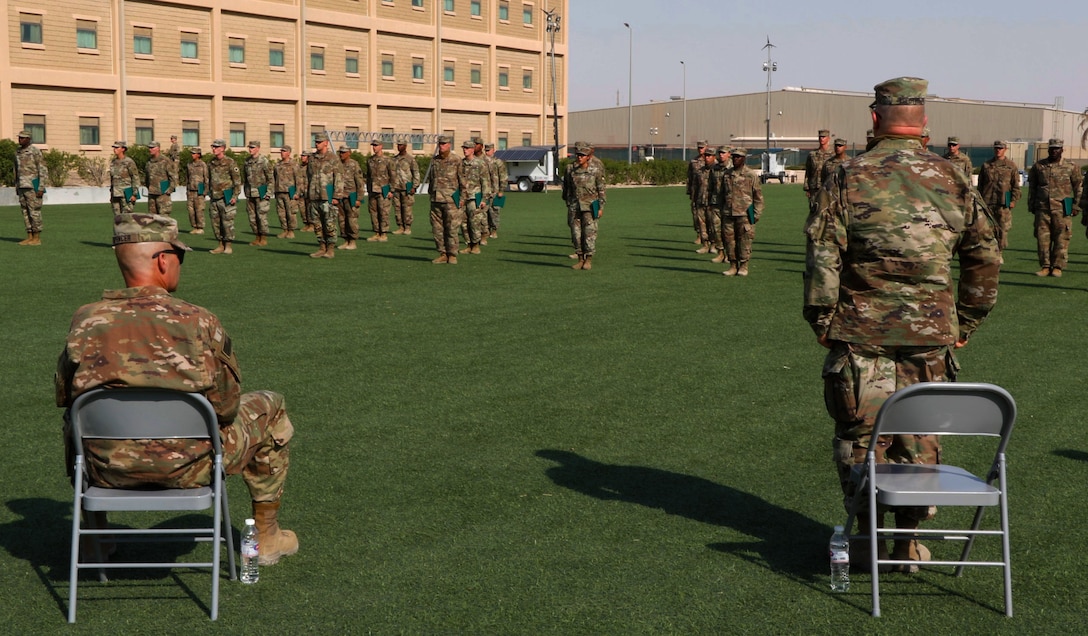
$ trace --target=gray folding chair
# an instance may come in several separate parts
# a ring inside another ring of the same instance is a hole
[[[212,576],[210,619],[217,620],[221,546],[226,545],[231,579],[236,579],[232,532],[225,486],[221,443],[216,415],[210,403],[200,394],[148,388],[95,389],[79,396],[69,411],[73,448],[77,452],[74,469],[74,498],[71,543],[70,585],[68,622],[75,623],[79,569],[98,568],[100,581],[107,581],[105,569],[150,568],[210,568]],[[85,468],[83,439],[209,439],[212,445],[214,461],[213,479],[211,486],[189,489],[150,488],[144,489],[103,488],[90,483]],[[208,562],[103,562],[101,545],[104,534],[111,543],[150,541],[213,542],[212,560]],[[211,526],[196,528],[96,528],[93,522],[93,512],[135,511],[195,511],[212,509]],[[80,543],[83,536],[91,538],[98,563],[80,562]],[[88,512],[89,527],[83,527],[83,512]]]
[[[915,539],[923,537],[966,542],[959,560],[925,562],[932,566],[955,566],[955,576],[961,576],[965,565],[1003,567],[1005,615],[1011,617],[1013,612],[1009,539],[1005,451],[1016,417],[1016,404],[1008,392],[996,385],[977,383],[919,383],[898,391],[885,401],[876,418],[873,436],[894,435],[986,436],[998,439],[996,452],[988,473],[982,478],[956,466],[884,463],[876,464],[874,447],[870,447],[865,463],[853,476],[857,488],[846,525],[849,532],[863,501],[868,503],[869,526],[878,539]],[[904,530],[876,528],[878,506],[964,506],[977,508],[970,529],[930,529]],[[878,558],[877,541],[869,541],[872,584],[872,616],[880,616],[879,565],[918,564],[912,561]],[[1001,538],[1002,557],[1001,561],[970,561],[969,556],[976,536],[996,536]],[[999,506],[1001,529],[981,530],[980,526],[984,509]],[[869,534],[858,534],[850,538],[870,540]]]

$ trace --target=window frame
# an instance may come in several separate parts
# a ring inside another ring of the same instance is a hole
[[[155,139],[155,119],[150,117],[134,117],[134,124],[135,134],[134,141],[135,145],[141,145],[145,146]]]
[[[395,65],[396,57],[394,52],[388,51],[379,51],[379,77],[384,81],[395,81]]]
[[[246,50],[247,38],[244,36],[228,34],[227,39],[228,48],[227,55],[227,61],[230,68],[247,68],[246,57]],[[240,60],[234,60],[235,52],[240,52]]]
[[[413,82],[420,83],[425,82],[425,58],[422,56],[413,55],[412,60],[412,78]],[[417,78],[417,68],[419,72]]]
[[[133,24],[133,36],[132,40],[133,54],[135,59],[145,59],[150,60],[154,59],[154,27],[150,26]],[[147,47],[147,52],[137,51],[137,42],[146,41]]]
[[[269,66],[269,70],[273,71],[282,72],[286,72],[286,51],[287,45],[286,41],[280,40],[268,40],[269,52],[269,56],[268,60]],[[277,52],[281,58],[281,64],[277,65],[273,64],[272,56]]]
[[[269,123],[269,147],[272,149],[282,148],[286,142],[286,123]]]
[[[324,75],[328,72],[325,69],[325,58],[326,46],[319,44],[311,44],[309,47],[309,69],[311,74]],[[315,67],[315,61],[320,61],[320,68]]]
[[[44,13],[31,11],[19,10],[20,36],[20,41],[22,48],[35,49],[44,49]],[[36,40],[34,35],[36,32]]]
[[[228,146],[233,150],[240,150],[246,147],[246,136],[247,122],[241,121],[232,121],[228,123]]]
[[[200,63],[200,31],[187,29],[179,29],[179,52],[182,62],[192,64]],[[194,49],[194,55],[187,57],[185,49],[187,44],[193,45]]]
[[[77,52],[85,54],[99,54],[98,43],[98,20],[81,17],[76,17],[76,42]],[[93,36],[93,46],[81,46],[79,35],[89,33]],[[86,27],[86,25],[93,26],[93,30]]]
[[[79,145],[82,150],[101,149],[101,116],[93,115],[81,115],[77,113],[77,124],[79,131]],[[93,140],[85,140],[84,136],[84,132],[93,130]]]
[[[35,113],[23,113],[23,129],[31,133],[31,144],[36,145],[43,145],[47,143],[47,115]]]
[[[200,144],[200,120],[182,120],[181,131],[181,140],[183,146],[192,147],[198,147]],[[195,128],[191,125],[195,124]]]

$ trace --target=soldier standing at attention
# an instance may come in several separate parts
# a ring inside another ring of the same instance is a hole
[[[161,154],[161,142],[153,141],[148,144],[150,158],[145,167],[147,175],[148,201],[148,213],[170,216],[172,212],[172,202],[171,195],[176,188],[178,179],[176,162]]]
[[[407,142],[402,140],[397,142],[397,154],[392,160],[393,179],[392,184],[392,205],[397,228],[392,234],[399,234],[410,235],[413,222],[414,193],[420,182],[420,169],[415,157],[407,152]]]
[[[177,135],[171,135],[170,138],[171,143],[165,154],[175,165],[175,169],[178,169],[180,158],[180,148]]]
[[[339,217],[341,224],[342,235],[346,242],[338,246],[337,249],[353,250],[357,249],[356,242],[359,236],[359,212],[366,186],[363,178],[361,165],[351,157],[351,149],[346,146],[341,146],[338,150],[339,157],[342,167],[342,178],[343,190],[338,194],[339,206]]]
[[[759,220],[764,208],[764,202],[758,173],[745,165],[747,150],[743,148],[735,148],[730,151],[732,167],[725,176],[721,208],[721,217],[723,241],[727,259],[730,263],[730,268],[722,273],[726,276],[747,276],[749,272],[748,265],[751,255],[751,249],[754,238],[754,226]]]
[[[810,205],[821,186],[821,177],[823,164],[834,154],[830,148],[830,130],[823,129],[818,131],[819,148],[810,153],[806,161],[804,180],[804,191],[809,201]]]
[[[112,145],[114,156],[110,164],[111,194],[111,206],[115,217],[123,213],[131,213],[135,202],[139,195],[139,185],[140,179],[138,170],[134,161],[126,156],[127,148],[127,141],[116,141]]]
[[[312,211],[308,194],[309,190],[308,185],[308,166],[312,151],[304,150],[300,154],[298,163],[296,167],[298,183],[300,188],[299,201],[299,205],[303,223],[302,232],[315,232],[314,220],[312,216]]]
[[[41,209],[48,173],[40,150],[31,143],[32,136],[29,131],[23,130],[18,133],[18,147],[15,157],[16,192],[24,219],[27,238],[17,243],[20,245],[41,246],[40,236],[42,229]]]
[[[438,145],[438,152],[432,159],[428,185],[430,201],[430,217],[434,239],[439,256],[431,262],[435,264],[457,264],[457,257],[459,241],[458,234],[462,221],[461,209],[458,199],[465,197],[460,191],[461,187],[459,166],[461,162],[450,150],[450,137],[441,134],[437,139]]]
[[[213,158],[209,164],[210,197],[211,201],[211,218],[214,234],[219,244],[209,253],[216,254],[232,254],[232,241],[235,237],[235,227],[236,205],[241,186],[241,178],[240,171],[235,161],[230,157],[225,155],[226,142],[222,139],[215,139],[212,143]]]
[[[492,239],[497,238],[502,202],[496,203],[507,189],[508,171],[505,161],[495,156],[495,144],[489,143],[484,146],[485,152],[490,161],[490,166],[492,181],[492,198],[488,205],[487,212],[487,219],[488,223],[487,234]],[[594,159],[591,154],[591,161]]]
[[[384,242],[388,240],[391,185],[393,178],[392,161],[383,153],[383,141],[376,139],[371,142],[372,153],[368,159],[366,174],[367,191],[369,195],[368,209],[370,214],[374,234],[366,239],[370,242],[380,241]]]
[[[464,212],[462,220],[462,230],[465,234],[468,245],[458,251],[462,254],[481,254],[480,247],[486,222],[486,215],[483,208],[484,202],[490,195],[490,173],[482,160],[475,156],[475,142],[470,139],[462,143],[463,158],[459,166],[461,189],[461,206]]]
[[[960,146],[958,137],[951,135],[948,139],[948,150],[944,157],[959,168],[970,178],[972,173],[973,167],[971,160],[966,154],[960,153],[959,146]]]
[[[823,368],[825,404],[835,422],[834,457],[846,502],[852,501],[851,469],[862,462],[872,442],[871,430],[880,406],[897,389],[922,381],[955,381],[957,368],[953,350],[964,345],[992,308],[997,298],[1000,257],[991,217],[964,173],[946,160],[923,149],[919,138],[926,121],[924,101],[929,82],[906,76],[877,84],[871,114],[877,143],[867,152],[845,163],[825,182],[805,226],[807,247],[803,313],[821,345],[829,349]],[[889,436],[875,441],[877,462],[939,464],[939,443],[935,436]],[[914,530],[934,512],[928,507],[907,508],[892,508],[897,529]],[[930,552],[916,540],[895,540],[892,558],[908,561],[928,561]],[[918,565],[901,564],[894,569],[914,573]],[[953,277],[953,260],[959,257],[958,286]],[[884,541],[878,547],[879,559],[889,558]],[[859,553],[868,554],[869,544],[858,540]],[[868,516],[864,513],[858,517],[865,535]]]
[[[572,238],[579,260],[571,269],[591,270],[598,230],[598,220],[603,213],[606,202],[605,180],[603,172],[591,164],[591,148],[587,145],[576,145],[576,156],[565,176],[563,187],[563,199],[574,218],[572,229]]]
[[[280,160],[275,165],[273,169],[275,185],[277,212],[282,232],[276,236],[281,239],[290,239],[295,237],[294,233],[297,228],[297,215],[298,201],[304,189],[299,182],[299,172],[296,164],[291,157],[292,147],[285,145],[280,148]]]
[[[729,157],[729,149],[723,145],[716,150],[716,159],[712,166],[709,185],[708,202],[712,226],[709,231],[711,241],[717,253],[710,261],[716,263],[722,263],[726,261],[725,240],[723,232],[727,219],[723,219],[723,210],[722,205],[725,194],[725,181],[732,167]],[[707,148],[706,152],[714,153],[713,148]]]
[[[1012,224],[1012,211],[1021,197],[1020,184],[1020,173],[1015,163],[1005,157],[1007,150],[1005,142],[999,140],[994,142],[994,157],[984,163],[980,168],[978,183],[978,190],[995,219],[995,231],[1001,251],[1006,248]]]
[[[841,138],[837,138],[834,143],[834,154],[824,164],[821,170],[820,180],[821,184],[834,172],[837,171],[839,165],[850,158],[846,155],[847,141]]]
[[[191,227],[190,234],[204,234],[205,208],[205,198],[210,188],[210,176],[208,164],[202,160],[202,150],[194,146],[191,150],[191,160],[187,167],[188,177],[188,183],[186,191],[187,197],[187,208]]]
[[[336,195],[343,189],[341,163],[330,150],[330,144],[327,133],[322,132],[315,135],[316,151],[312,153],[308,163],[307,181],[311,212],[319,248],[317,252],[310,254],[310,258],[334,258],[337,236],[337,214]]]
[[[710,207],[709,200],[712,172],[715,165],[715,154],[712,148],[703,149],[702,164],[692,173],[690,187],[692,203],[696,212],[702,218],[701,227],[706,229],[703,243],[696,253],[705,254],[711,251],[712,247],[711,239],[715,233],[715,222],[712,217],[717,215],[717,211]],[[715,246],[714,253],[718,252]]]
[[[1072,234],[1071,217],[1080,214],[1079,204],[1082,184],[1082,172],[1072,161],[1062,159],[1063,149],[1063,140],[1054,138],[1048,141],[1048,157],[1037,161],[1028,172],[1029,209],[1035,216],[1035,231],[1040,269],[1035,275],[1060,277],[1067,262],[1069,242]]]
[[[697,172],[706,163],[704,158],[706,150],[709,146],[707,140],[698,140],[697,145],[696,154],[688,163],[686,194],[689,198],[693,223],[693,227],[696,234],[694,244],[701,245],[706,242],[708,233],[705,224],[705,218],[698,214],[696,210],[696,205],[693,197],[692,184],[696,170]]]
[[[260,153],[261,145],[260,141],[252,140],[248,143],[249,156],[245,161],[245,190],[247,201],[247,211],[250,225],[257,238],[248,245],[255,246],[267,246],[267,235],[269,234],[268,215],[270,208],[270,200],[274,192],[274,173],[270,161]]]
[[[484,152],[484,143],[481,137],[473,137],[472,140],[474,144],[474,157],[484,165],[484,176],[488,182],[490,194],[482,198],[478,210],[478,214],[482,216],[480,235],[480,245],[487,245],[488,238],[490,237],[490,231],[488,219],[490,212],[491,201],[495,192],[491,164],[491,158]]]

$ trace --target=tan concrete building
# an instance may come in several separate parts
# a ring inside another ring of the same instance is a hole
[[[249,139],[261,140],[267,150],[288,144],[297,149],[312,146],[312,134],[327,130],[334,141],[367,151],[372,134],[410,135],[412,151],[432,152],[434,135],[445,133],[459,141],[477,134],[501,147],[553,143],[553,60],[560,143],[565,145],[567,102],[567,30],[564,23],[554,35],[554,58],[546,10],[566,19],[569,0],[190,0],[174,2],[155,0],[0,0],[9,27],[0,32],[0,138],[13,138],[20,129],[30,130],[37,145],[90,155],[108,154],[115,138],[139,145],[177,135],[182,145],[208,147],[214,138],[224,138],[234,150],[243,150]]]

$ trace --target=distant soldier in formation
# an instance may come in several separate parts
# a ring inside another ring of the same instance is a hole
[[[700,227],[703,232],[702,236],[702,244],[696,253],[705,254],[713,250],[715,254],[719,251],[712,244],[711,238],[714,232],[715,223],[712,216],[716,216],[716,211],[710,207],[709,200],[712,172],[715,165],[715,158],[716,154],[712,148],[708,147],[703,149],[702,164],[693,171],[689,188],[691,200],[696,214],[701,218]]]
[[[595,252],[599,218],[603,213],[606,202],[605,177],[604,173],[591,163],[591,149],[588,144],[575,146],[575,160],[570,164],[564,178],[562,194],[563,199],[574,218],[572,226],[572,240],[575,250],[579,257],[577,263],[571,267],[577,270],[590,270]]]
[[[234,160],[225,154],[226,142],[222,139],[215,139],[212,143],[213,158],[209,163],[210,196],[211,202],[211,219],[214,233],[219,245],[211,251],[212,254],[231,254],[235,233],[236,204],[242,186],[240,170]]]
[[[178,143],[178,139],[177,135],[171,135],[170,138],[171,143],[169,147],[165,152],[166,157],[172,161],[175,165],[175,169],[177,169],[179,165],[181,149]]]
[[[172,215],[172,193],[175,191],[178,179],[176,162],[161,153],[161,142],[153,141],[148,145],[150,158],[145,167],[147,175],[148,203],[148,214]]]
[[[305,232],[315,232],[315,228],[309,196],[308,177],[308,166],[312,151],[304,150],[300,154],[298,163],[296,167],[298,181],[300,189],[299,205],[302,218],[303,225],[300,231]]]
[[[749,262],[755,233],[754,226],[759,220],[764,208],[763,197],[758,173],[745,165],[747,150],[743,148],[733,148],[730,153],[733,166],[726,176],[721,211],[722,232],[726,258],[730,263],[730,268],[722,273],[726,276],[747,276],[749,272]]]
[[[491,201],[495,192],[491,163],[493,159],[485,153],[483,138],[479,137],[473,137],[472,140],[474,144],[474,157],[484,165],[484,175],[488,182],[490,194],[483,198],[478,208],[478,213],[483,216],[481,226],[480,245],[487,245],[490,234],[490,229],[488,219],[490,212]]]
[[[1035,275],[1060,277],[1067,263],[1068,247],[1072,232],[1071,217],[1080,214],[1079,199],[1081,194],[1082,172],[1072,161],[1062,159],[1064,147],[1063,140],[1054,138],[1048,141],[1048,157],[1037,161],[1030,170],[1028,175],[1029,195],[1029,209],[1035,216],[1035,231],[1040,269]]]
[[[376,139],[371,142],[372,153],[368,160],[366,174],[367,192],[369,196],[369,203],[368,207],[372,223],[373,235],[366,240],[371,242],[378,241],[384,242],[388,240],[390,199],[391,195],[391,184],[393,180],[392,160],[383,153],[383,141]]]
[[[291,156],[292,148],[288,145],[280,147],[280,160],[273,167],[275,186],[277,212],[282,232],[276,236],[281,239],[290,239],[295,237],[295,231],[298,227],[297,214],[300,200],[304,190],[304,185],[300,182],[298,166]]]
[[[342,164],[331,151],[327,133],[322,132],[315,135],[316,150],[309,159],[307,177],[309,198],[319,250],[309,256],[313,258],[323,258],[332,259],[335,255],[337,228],[337,215],[336,194],[343,190],[342,177]]]
[[[125,213],[132,213],[135,202],[139,195],[140,176],[135,162],[130,158],[126,156],[127,148],[127,141],[116,141],[112,145],[114,156],[110,163],[111,195],[111,206],[115,217]]]
[[[706,241],[708,232],[705,226],[705,219],[701,215],[697,213],[692,191],[692,182],[696,171],[700,169],[705,163],[704,155],[709,143],[705,140],[699,140],[697,143],[697,149],[696,156],[691,159],[688,164],[686,195],[689,197],[694,230],[696,234],[694,244],[701,245]]]
[[[829,176],[834,173],[843,162],[849,159],[847,155],[847,140],[838,137],[833,144],[834,154],[823,165],[821,171],[820,180],[821,184],[826,181]]]
[[[191,227],[190,234],[204,234],[205,214],[205,198],[209,192],[210,186],[210,174],[208,164],[203,161],[201,148],[196,147],[190,148],[191,160],[187,167],[188,181],[186,192],[187,198],[187,209]]]
[[[362,205],[366,186],[361,167],[351,156],[351,149],[346,146],[341,146],[338,150],[339,157],[342,167],[342,190],[338,195],[340,228],[345,242],[336,249],[354,250],[358,248],[356,242],[359,237],[359,210]]]
[[[24,221],[27,238],[19,242],[18,245],[41,246],[42,217],[41,213],[42,201],[45,193],[48,174],[40,150],[31,143],[32,137],[29,131],[23,130],[18,133],[18,147],[15,157],[15,170],[16,191]]]
[[[943,157],[949,160],[969,177],[971,176],[973,168],[970,158],[965,154],[960,152],[959,145],[959,138],[951,135],[948,139],[948,151]]]
[[[266,246],[269,232],[268,215],[270,208],[270,201],[274,193],[274,173],[271,163],[267,157],[261,154],[261,141],[251,140],[248,144],[249,157],[245,159],[245,191],[247,199],[247,210],[250,226],[256,237],[249,245],[254,246]]]
[[[475,156],[475,144],[471,139],[462,143],[463,155],[459,168],[461,187],[461,206],[464,212],[461,227],[468,244],[458,252],[462,254],[479,254],[487,215],[484,210],[484,203],[490,195],[490,173],[482,160]]]
[[[495,145],[489,142],[485,147],[485,152],[490,159],[490,167],[492,179],[492,199],[489,203],[487,211],[488,233],[490,238],[497,238],[500,220],[500,212],[505,198],[504,193],[507,189],[508,177],[508,171],[505,161],[495,156]],[[591,160],[596,159],[591,156]]]
[[[732,169],[728,147],[723,146],[716,149],[716,159],[712,166],[708,198],[712,226],[709,231],[712,243],[717,253],[711,260],[715,263],[722,263],[726,261],[725,240],[723,233],[724,225],[722,221],[722,204],[724,200],[727,176]],[[706,152],[713,152],[712,148],[707,148]]]
[[[930,131],[929,127],[925,127],[922,132],[921,138],[921,142],[923,150],[929,150],[928,148],[931,138]],[[870,133],[872,132],[870,129]]]
[[[463,197],[463,193],[457,194],[461,188],[460,169],[461,160],[450,151],[451,139],[445,135],[439,135],[438,140],[438,152],[432,159],[428,180],[428,188],[430,200],[430,217],[435,245],[440,255],[431,262],[437,264],[457,264],[457,257],[459,241],[458,234],[462,220],[461,208],[456,197]]]
[[[1007,147],[1004,141],[999,140],[994,142],[994,157],[984,163],[980,168],[978,183],[978,189],[985,203],[995,218],[995,232],[999,247],[1002,251],[1006,248],[1012,224],[1012,211],[1021,197],[1020,174],[1017,165],[1006,157]]]
[[[822,184],[821,177],[823,164],[834,154],[830,148],[830,131],[822,128],[818,133],[819,147],[810,153],[806,161],[803,190],[811,203]]]
[[[414,194],[420,183],[420,169],[415,157],[407,152],[407,142],[403,140],[397,142],[397,153],[392,160],[392,205],[397,228],[392,234],[410,235],[413,221]]]

